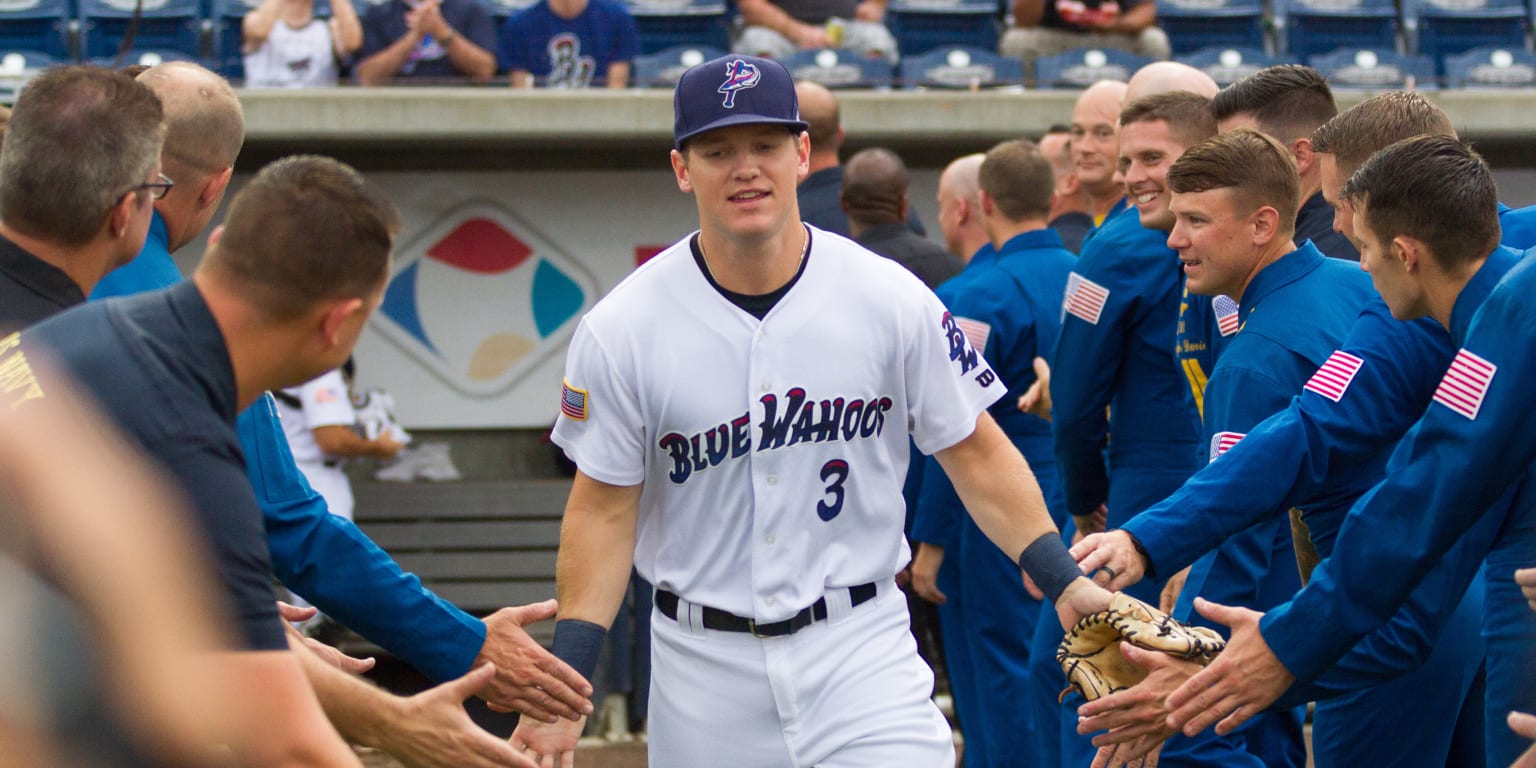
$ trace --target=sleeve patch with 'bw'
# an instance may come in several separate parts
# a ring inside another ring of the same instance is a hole
[[[1462,348],[1457,355],[1434,395],[1433,400],[1470,420],[1475,420],[1496,372],[1496,365]]]
[[[1209,461],[1214,461],[1221,455],[1234,446],[1244,437],[1246,433],[1224,432],[1213,434],[1209,452]]]
[[[1353,379],[1365,362],[1360,358],[1341,351],[1335,351],[1304,385],[1304,390],[1314,392],[1335,402],[1340,402]]]
[[[1073,272],[1069,277],[1065,300],[1066,313],[1073,315],[1091,324],[1097,324],[1110,293],[1108,289]]]

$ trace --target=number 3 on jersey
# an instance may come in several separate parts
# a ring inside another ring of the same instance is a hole
[[[835,459],[824,464],[819,473],[821,480],[827,484],[824,493],[830,495],[830,499],[824,499],[817,502],[817,513],[821,520],[830,521],[839,514],[843,506],[845,498],[844,484],[849,474],[849,465],[845,460]]]

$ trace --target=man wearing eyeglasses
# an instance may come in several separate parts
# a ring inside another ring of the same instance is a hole
[[[146,241],[155,199],[170,185],[160,173],[160,157],[165,131],[161,104],[151,91],[124,75],[97,68],[67,67],[47,70],[29,82],[19,98],[7,130],[5,152],[0,157],[0,313],[0,336],[80,303],[106,273],[134,258]]]

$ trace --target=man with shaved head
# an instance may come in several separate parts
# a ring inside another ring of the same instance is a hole
[[[1176,91],[1186,91],[1211,99],[1219,90],[1218,84],[1205,72],[1180,62],[1162,61],[1147,65],[1137,70],[1128,81],[1122,104],[1127,105],[1147,96]]]
[[[1105,80],[1095,83],[1081,93],[1073,107],[1070,131],[1070,145],[1074,169],[1082,186],[1091,199],[1093,221],[1096,227],[1125,206],[1125,193],[1117,171],[1117,139],[1119,111],[1126,92],[1125,83]]]
[[[907,223],[909,213],[908,194],[909,179],[906,167],[900,157],[888,149],[876,147],[857,152],[845,166],[840,198],[841,206],[848,219],[850,234],[856,242],[875,252],[901,264],[933,289],[959,272],[962,266],[960,259],[936,243],[913,233]]]

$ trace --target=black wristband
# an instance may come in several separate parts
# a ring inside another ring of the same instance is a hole
[[[1069,584],[1084,575],[1058,533],[1053,531],[1042,535],[1025,548],[1018,558],[1019,565],[1043,592],[1050,604],[1054,605]]]
[[[561,619],[556,624],[550,653],[568,664],[588,681],[592,679],[607,630],[596,624],[582,620],[570,619]]]

